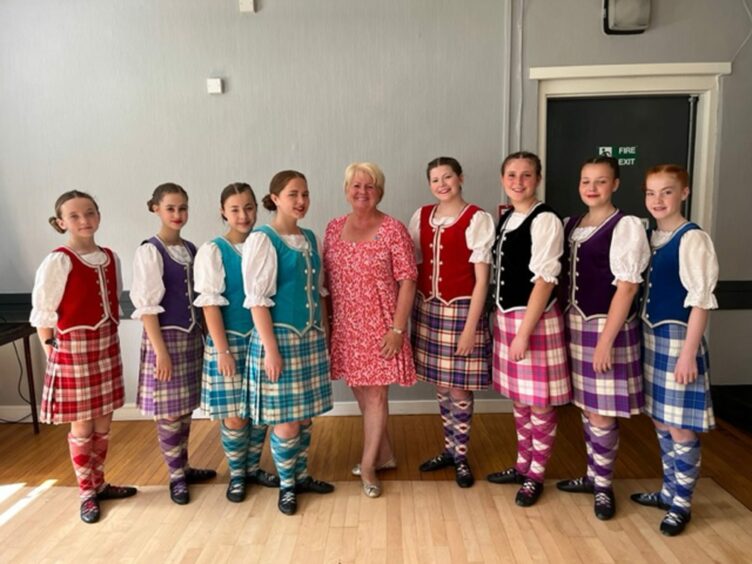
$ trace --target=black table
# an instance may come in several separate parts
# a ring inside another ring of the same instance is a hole
[[[27,322],[7,323],[0,323],[0,346],[8,344],[19,339],[23,339],[27,379],[34,433],[38,434],[40,430],[37,410],[34,380],[31,358],[30,343],[30,337],[36,333],[36,329]]]

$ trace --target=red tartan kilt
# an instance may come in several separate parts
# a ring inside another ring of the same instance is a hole
[[[40,418],[43,422],[56,424],[77,421],[89,420],[110,413],[124,404],[123,372],[118,333],[118,325],[109,321],[97,330],[76,329],[64,334],[55,334],[57,343],[48,360],[45,377]]]

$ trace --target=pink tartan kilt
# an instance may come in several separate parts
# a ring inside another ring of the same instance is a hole
[[[524,359],[518,362],[509,359],[509,348],[524,318],[525,310],[516,310],[503,313],[496,308],[493,321],[493,383],[494,389],[516,402],[526,405],[541,407],[563,405],[571,402],[572,390],[568,363],[567,350],[564,338],[564,324],[562,315],[556,303],[541,316],[529,341],[529,347]]]
[[[55,337],[57,344],[48,359],[43,390],[40,419],[44,422],[57,424],[69,422],[89,420],[110,413],[124,404],[124,393],[118,327],[114,322],[109,321],[97,330],[76,329],[64,334],[57,333]]]

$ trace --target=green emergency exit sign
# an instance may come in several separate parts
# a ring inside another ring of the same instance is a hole
[[[610,156],[616,158],[620,166],[635,166],[637,158],[638,146],[611,146],[601,146],[597,147],[597,154],[600,156]]]

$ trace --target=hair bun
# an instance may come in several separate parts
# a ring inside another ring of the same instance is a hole
[[[273,201],[270,194],[266,194],[262,199],[262,204],[264,208],[270,211],[275,211],[277,208],[276,204]]]
[[[62,228],[59,226],[57,217],[53,216],[50,216],[48,220],[49,223],[56,232],[63,234],[66,230]]]

